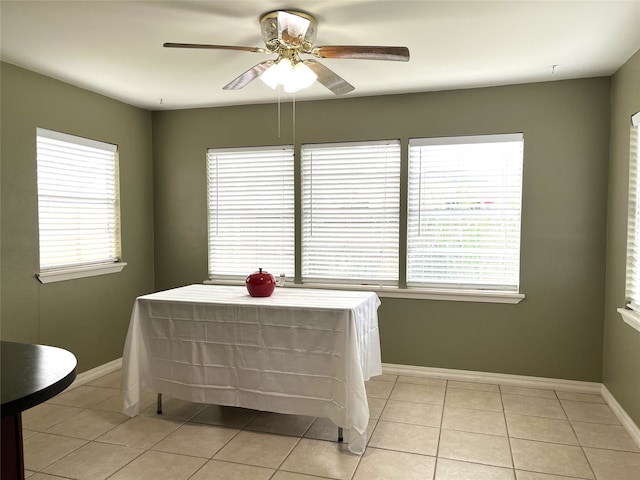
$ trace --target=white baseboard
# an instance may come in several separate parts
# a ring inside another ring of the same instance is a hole
[[[444,378],[452,380],[487,383],[532,388],[549,389],[583,393],[601,394],[602,383],[569,380],[539,377],[460,370],[391,364],[383,363],[383,372],[388,374],[418,376],[436,378]]]
[[[640,429],[629,416],[603,383],[601,393],[602,397],[609,406],[638,446],[640,447]]]
[[[100,377],[118,370],[122,367],[122,357],[107,363],[99,366],[93,369],[77,374],[76,378],[72,384],[67,388],[72,389],[82,385],[90,382]]]

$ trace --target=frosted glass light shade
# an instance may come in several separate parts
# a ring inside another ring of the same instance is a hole
[[[303,62],[298,62],[294,65],[288,58],[282,58],[279,62],[269,68],[260,76],[261,80],[273,89],[279,85],[283,85],[285,91],[289,93],[294,93],[310,86],[317,79],[317,75],[307,66]]]
[[[295,64],[292,69],[292,73],[284,83],[284,90],[289,93],[294,93],[310,86],[317,80],[317,76],[308,66],[301,62]]]

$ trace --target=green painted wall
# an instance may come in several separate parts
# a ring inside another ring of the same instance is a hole
[[[160,112],[145,111],[10,65],[2,64],[1,75],[1,329],[2,339],[53,344],[71,349],[79,358],[81,372],[120,357],[134,297],[147,292],[205,280],[207,260],[205,151],[207,147],[400,138],[404,145],[410,137],[519,132],[526,134],[522,238],[522,289],[527,298],[518,305],[506,305],[383,298],[380,315],[383,362],[530,375],[604,382],[636,422],[640,424],[640,385],[637,332],[630,330],[614,310],[624,302],[624,262],[628,168],[628,115],[640,109],[640,59],[638,53],[613,77],[466,90],[297,103],[295,139],[293,136],[291,103],[282,104],[280,139],[276,104]],[[43,285],[35,277],[38,265],[35,147],[36,126],[117,143],[120,147],[123,255],[128,264],[123,273]]]
[[[603,382],[634,421],[636,425],[640,425],[640,333],[624,323],[616,309],[625,306],[625,267],[626,257],[627,207],[629,172],[630,116],[640,110],[640,50],[613,76],[611,94],[612,113],[611,118],[611,140],[609,173],[607,270],[606,281],[606,297],[604,321],[604,361]]]
[[[518,305],[507,305],[383,298],[379,314],[383,362],[401,364],[540,376],[600,382],[602,378],[602,360],[607,187],[610,121],[610,78],[587,79],[490,88],[296,103],[295,139],[293,136],[291,103],[282,105],[280,139],[276,104],[153,112],[155,248],[155,285],[158,290],[207,279],[206,148],[219,147],[300,143],[398,138],[406,145],[407,138],[516,132],[524,132],[525,140],[522,234],[521,290],[527,298]]]
[[[149,112],[2,62],[1,67],[1,269],[1,336],[2,340],[48,344],[70,349],[79,359],[78,371],[82,372],[121,357],[134,298],[153,289],[153,199],[151,133],[151,116]],[[121,273],[42,285],[35,277],[39,266],[36,167],[36,127],[45,128],[113,143],[119,146],[122,238],[123,260],[129,263]]]

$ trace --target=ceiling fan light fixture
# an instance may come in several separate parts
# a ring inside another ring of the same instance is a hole
[[[287,59],[279,59],[281,60],[271,66],[265,71],[260,75],[260,79],[267,85],[271,88],[275,90],[280,83],[280,79],[283,78],[283,75],[286,75],[286,71],[291,69],[290,61]]]
[[[293,66],[291,74],[284,84],[284,90],[288,93],[295,93],[312,85],[317,80],[317,76],[308,66],[301,62],[298,62]]]
[[[267,69],[260,77],[263,82],[273,89],[277,88],[278,85],[282,85],[286,93],[294,93],[310,86],[316,81],[317,75],[306,65],[300,61],[293,63],[287,58],[281,58],[278,62]]]

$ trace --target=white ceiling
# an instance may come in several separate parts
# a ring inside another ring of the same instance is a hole
[[[258,18],[267,11],[286,8],[312,12],[319,22],[316,45],[377,45],[408,46],[412,57],[409,63],[338,59],[321,61],[356,87],[347,97],[490,86],[611,75],[640,48],[640,0],[564,1],[522,1],[518,0],[484,1],[325,0],[259,1],[231,0],[203,1],[102,1],[0,0],[2,60],[134,105],[154,110],[275,102],[278,94],[258,80],[239,91],[224,91],[221,87],[252,66],[275,55],[231,51],[164,49],[163,42],[224,44],[263,47]],[[333,94],[318,84],[296,95],[296,100],[335,98]]]

